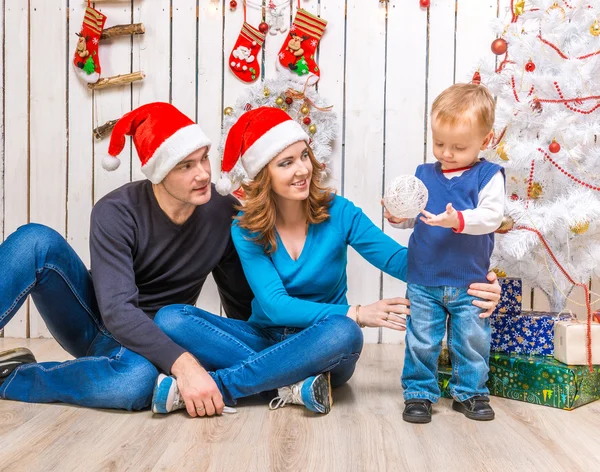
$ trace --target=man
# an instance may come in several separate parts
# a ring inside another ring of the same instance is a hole
[[[36,363],[32,352],[22,348],[0,353],[0,398],[31,402],[63,402],[90,407],[136,410],[149,406],[158,369],[176,376],[185,400],[200,395],[217,396],[218,390],[206,372],[185,349],[171,340],[152,320],[159,308],[175,303],[194,304],[208,275],[213,273],[225,311],[230,318],[247,319],[250,314],[251,293],[230,237],[230,227],[236,201],[232,196],[222,197],[212,190],[209,154],[211,142],[196,124],[167,103],[151,103],[126,114],[114,128],[107,158],[102,163],[107,170],[115,170],[120,163],[116,157],[123,149],[126,135],[132,135],[147,180],[126,184],[102,198],[92,210],[90,234],[91,274],[68,243],[52,229],[34,223],[21,227],[0,246],[0,265],[4,273],[0,281],[0,328],[7,324],[29,293],[54,337],[76,359],[72,361]]]

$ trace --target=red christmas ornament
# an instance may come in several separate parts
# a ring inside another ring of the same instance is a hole
[[[479,72],[480,71],[476,71],[473,76],[472,79],[472,83],[478,85],[482,84],[481,83],[481,76]]]
[[[492,42],[491,49],[494,54],[498,55],[502,55],[506,53],[507,51],[508,46],[507,41],[501,38],[498,38]]]
[[[430,0],[420,0],[420,6],[424,8],[428,8],[430,5]]]
[[[269,25],[265,22],[261,22],[258,27],[259,31],[264,34],[266,34],[267,33],[269,29]]]
[[[539,99],[535,98],[531,103],[530,105],[533,111],[537,112],[539,115],[543,111],[543,107],[542,104]]]
[[[235,0],[231,0],[230,3],[230,8],[231,10],[235,10],[237,6],[237,1]]]
[[[549,147],[550,152],[554,153],[558,153],[561,149],[561,147],[559,143],[554,140],[553,140]]]
[[[510,198],[511,198],[511,200],[515,201],[519,199],[518,195],[515,193],[513,193]]]
[[[536,68],[535,64],[530,60],[525,66],[525,70],[528,72],[533,72]]]
[[[293,99],[291,97],[287,97],[285,100],[286,104],[291,105],[293,103]]]
[[[306,125],[309,125],[311,122],[310,116],[309,118],[308,116],[303,119],[303,123]]]

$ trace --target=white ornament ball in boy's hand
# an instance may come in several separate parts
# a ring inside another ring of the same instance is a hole
[[[401,175],[392,181],[386,189],[384,200],[385,207],[395,218],[416,218],[426,206],[428,199],[428,190],[422,181],[413,175]]]

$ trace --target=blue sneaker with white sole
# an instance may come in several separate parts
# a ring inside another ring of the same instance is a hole
[[[303,405],[310,411],[321,414],[326,414],[330,412],[333,403],[331,391],[330,374],[327,372],[316,376],[312,376],[295,384],[278,389],[278,396],[273,399],[270,403],[270,409],[274,410],[283,407],[287,404],[296,404]]]
[[[185,403],[180,394],[175,378],[164,374],[160,374],[157,379],[153,393],[152,404],[152,413],[166,414],[176,410],[183,409],[185,408]],[[236,409],[231,407],[225,406],[222,413],[237,413]]]

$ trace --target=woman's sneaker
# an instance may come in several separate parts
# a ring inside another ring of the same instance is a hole
[[[297,404],[304,405],[307,409],[316,413],[327,414],[330,410],[333,403],[331,391],[330,374],[327,372],[306,379],[295,384],[278,389],[278,396],[271,401],[269,406],[272,410],[283,407],[287,404]]]
[[[8,376],[17,368],[26,364],[35,363],[36,360],[32,352],[26,348],[16,348],[1,352],[0,353],[0,386]]]
[[[183,409],[185,408],[185,403],[180,394],[175,378],[164,374],[160,374],[157,379],[154,390],[152,401],[152,413],[166,414],[176,410]],[[237,413],[236,409],[231,407],[225,406],[222,413]]]

